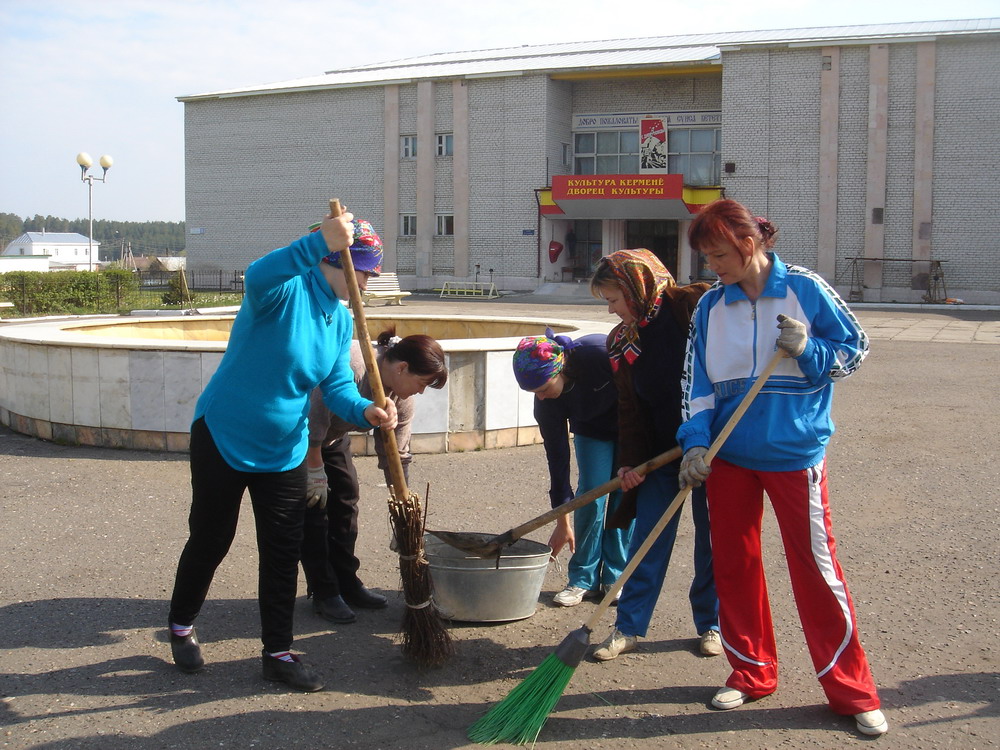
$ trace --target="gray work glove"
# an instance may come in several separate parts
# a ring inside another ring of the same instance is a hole
[[[780,333],[776,343],[778,347],[784,350],[792,358],[798,357],[804,352],[808,339],[805,324],[780,313],[777,317]]]
[[[325,466],[320,466],[315,468],[307,466],[308,474],[306,497],[307,499],[307,508],[311,508],[317,504],[320,510],[325,509],[327,502],[329,489],[328,484],[328,479],[325,470]]]
[[[703,446],[696,446],[687,450],[682,457],[679,473],[680,488],[693,487],[699,487],[705,481],[711,470],[710,466],[703,460],[709,449]]]

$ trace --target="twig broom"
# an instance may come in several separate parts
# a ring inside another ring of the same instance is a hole
[[[470,740],[485,745],[503,742],[526,744],[535,740],[589,647],[590,635],[623,586],[690,493],[692,488],[686,487],[677,494],[631,559],[620,576],[582,627],[570,633],[562,642],[536,669],[469,729],[467,736]],[[706,463],[710,463],[784,356],[779,349],[769,362],[711,445],[704,458]]]
[[[419,496],[408,490],[394,430],[383,429],[382,433],[391,481],[389,505],[389,513],[398,549],[400,574],[406,606],[401,632],[401,650],[404,656],[421,667],[439,666],[453,654],[453,644],[449,633],[432,599],[432,587],[423,543],[424,520]],[[345,250],[340,256],[348,288],[358,338],[371,385],[373,402],[380,406],[386,405],[386,397],[368,330],[361,293],[350,252]],[[330,209],[333,216],[340,216],[342,209],[338,199],[330,199]]]

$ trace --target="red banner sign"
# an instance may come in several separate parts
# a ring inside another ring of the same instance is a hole
[[[597,199],[603,200],[612,199],[681,199],[683,191],[683,176],[678,174],[647,174],[645,175],[553,175],[552,180],[552,198],[557,202],[562,200]]]

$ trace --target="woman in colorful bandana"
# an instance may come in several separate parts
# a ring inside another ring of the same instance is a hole
[[[360,394],[348,362],[354,322],[341,301],[348,297],[347,279],[340,264],[340,253],[350,250],[360,288],[364,289],[369,275],[378,273],[382,256],[381,244],[366,240],[374,233],[367,222],[353,222],[351,213],[336,217],[328,214],[317,230],[252,262],[245,273],[245,298],[234,321],[225,354],[197,402],[191,431],[190,452],[192,502],[189,518],[190,535],[179,560],[169,612],[170,639],[174,663],[183,672],[198,672],[205,666],[193,624],[204,603],[217,568],[224,559],[235,536],[242,498],[248,489],[254,514],[259,555],[259,593],[263,677],[309,693],[323,688],[323,682],[291,652],[298,569],[306,506],[309,397],[318,385],[329,408],[353,423],[394,428],[397,420],[393,402],[378,407]]]
[[[620,250],[600,260],[590,284],[592,293],[608,302],[609,311],[622,319],[608,337],[608,350],[619,393],[619,472],[625,497],[619,511],[610,521],[615,526],[636,518],[629,556],[633,555],[679,491],[678,460],[640,478],[632,468],[676,446],[675,433],[680,424],[681,376],[691,311],[709,285],[702,283],[679,288],[658,258],[646,249]],[[623,586],[614,631],[593,653],[596,660],[607,661],[636,648],[639,638],[645,637],[666,575],[681,513],[676,514]],[[695,526],[694,579],[689,592],[700,653],[709,657],[722,653],[718,632],[718,602],[715,594],[707,506],[704,491],[693,492],[691,502]]]
[[[711,701],[717,709],[732,709],[777,690],[777,655],[761,552],[761,523],[765,492],[778,523],[799,615],[814,667],[833,712],[855,717],[857,729],[865,735],[880,735],[888,730],[866,657],[858,636],[853,605],[836,553],[827,493],[826,446],[834,429],[830,414],[834,384],[855,372],[868,352],[868,340],[852,312],[825,280],[807,269],[786,265],[772,251],[776,228],[735,201],[722,199],[706,206],[688,229],[691,247],[701,251],[720,280],[699,302],[691,331],[683,403],[685,421],[677,436],[685,451],[681,469],[682,482],[693,486],[707,480],[724,644],[733,673]],[[703,454],[777,346],[788,354],[708,467]]]
[[[581,494],[609,480],[614,474],[618,425],[617,396],[603,334],[587,335],[575,340],[546,329],[545,335],[522,338],[513,357],[513,368],[516,380],[522,389],[535,394],[533,412],[543,440],[549,470],[551,507],[555,508],[571,500],[569,433],[572,433],[578,471],[577,493]],[[605,495],[575,511],[571,522],[569,515],[561,515],[549,540],[555,558],[565,546],[572,552],[568,567],[568,584],[553,599],[555,604],[567,607],[578,605],[586,598],[598,596],[615,582],[624,568],[631,532],[631,523],[624,528],[605,528],[605,517],[616,510],[620,494]]]

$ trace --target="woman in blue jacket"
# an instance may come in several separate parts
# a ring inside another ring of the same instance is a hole
[[[533,413],[543,439],[550,477],[549,498],[553,509],[571,500],[569,433],[572,433],[578,470],[578,495],[610,480],[614,474],[618,426],[617,395],[603,335],[588,335],[575,340],[546,329],[545,336],[524,337],[519,344],[512,359],[515,378],[522,389],[536,394]],[[624,568],[632,527],[631,522],[624,528],[605,528],[605,518],[617,508],[619,493],[614,492],[578,509],[573,514],[572,526],[569,515],[561,515],[549,540],[554,558],[567,545],[572,553],[568,567],[568,584],[553,599],[555,604],[566,607],[578,605],[586,598],[598,596],[615,582]]]
[[[761,553],[761,527],[764,493],[769,498],[780,530],[798,611],[816,673],[834,712],[854,716],[859,732],[876,736],[888,730],[865,654],[858,637],[853,605],[836,553],[827,494],[826,447],[833,430],[830,412],[834,383],[854,373],[868,352],[868,339],[846,304],[821,277],[803,268],[787,265],[772,251],[776,230],[770,222],[754,216],[737,201],[719,200],[702,209],[689,228],[690,246],[702,252],[720,281],[699,300],[690,334],[684,388],[684,420],[677,437],[685,451],[681,467],[681,483],[695,487],[707,479],[712,541],[722,638],[733,673],[711,701],[717,709],[732,709],[777,690],[777,656]],[[776,346],[787,354],[708,468],[702,457],[760,371],[772,357]]]
[[[326,217],[320,229],[251,263],[245,274],[246,296],[235,319],[223,359],[198,400],[191,429],[190,458],[193,496],[189,519],[190,535],[179,560],[169,614],[170,640],[175,664],[183,672],[197,672],[205,666],[193,625],[206,598],[215,571],[227,553],[235,535],[242,496],[248,489],[255,519],[259,559],[259,600],[263,646],[262,665],[264,679],[283,682],[295,689],[312,692],[324,685],[291,651],[298,566],[306,505],[309,396],[318,385],[329,408],[349,422],[394,428],[397,410],[390,400],[381,408],[360,395],[348,362],[354,322],[341,300],[348,297],[347,280],[340,265],[340,253],[350,248],[359,284],[364,289],[369,275],[379,273],[383,246],[367,221],[352,222],[352,213]]]

